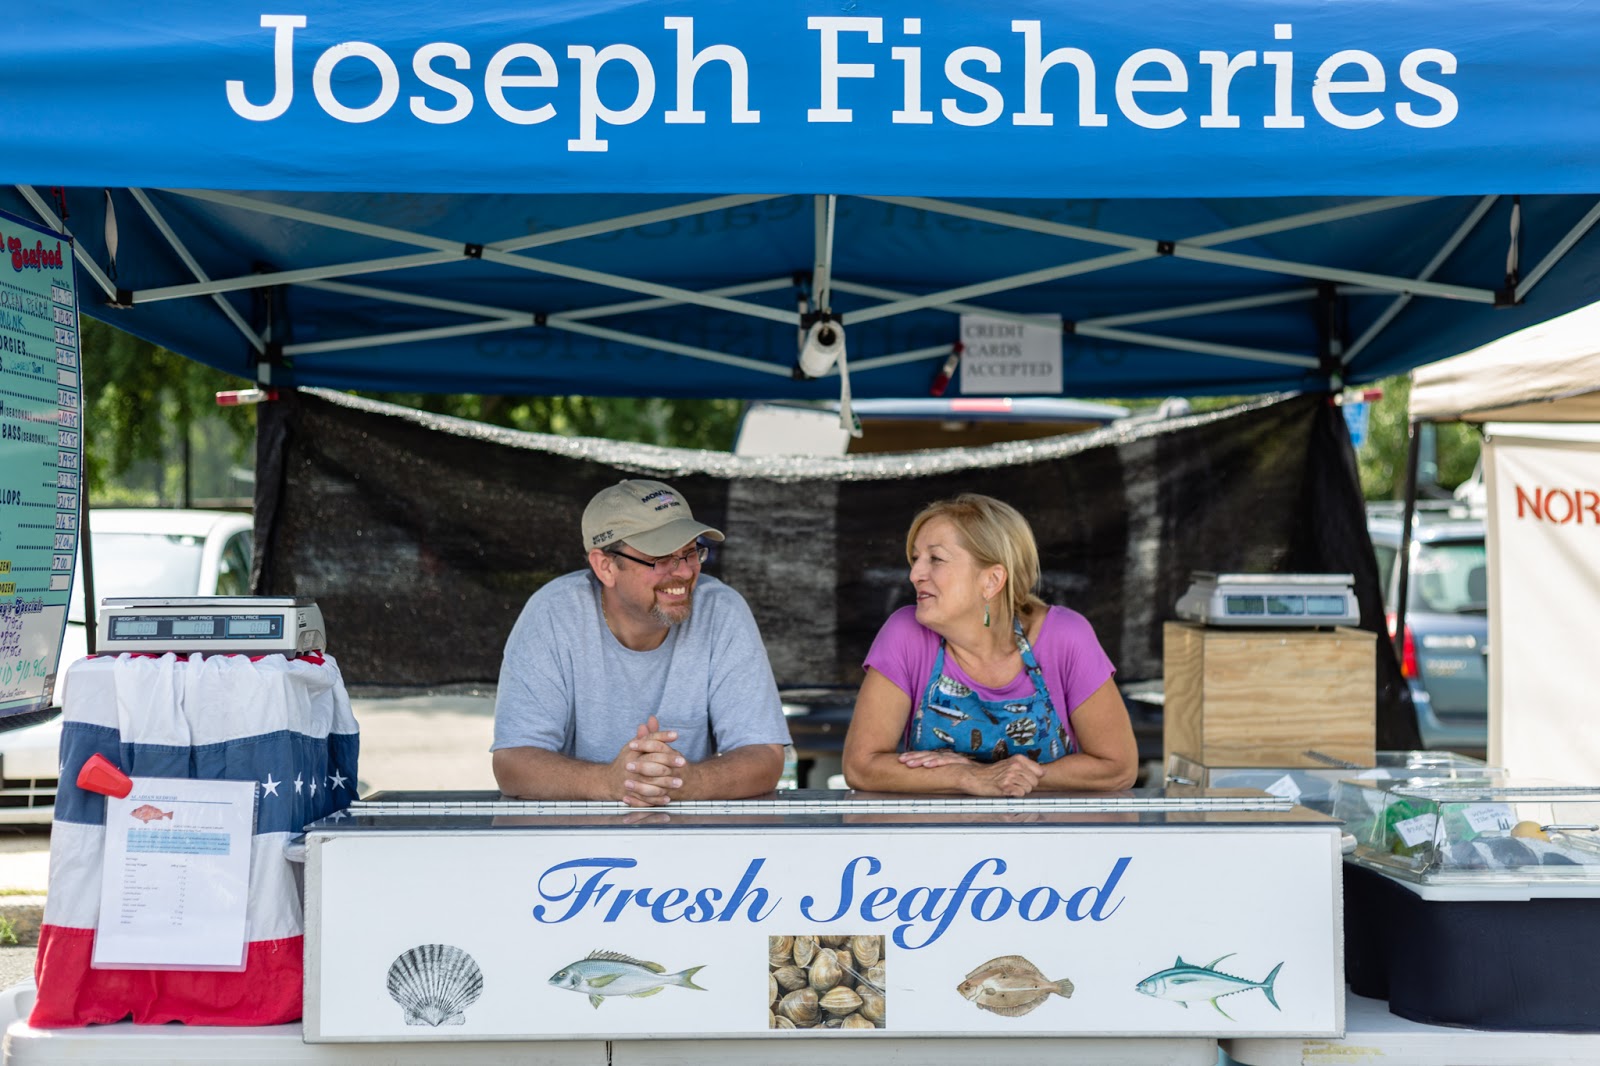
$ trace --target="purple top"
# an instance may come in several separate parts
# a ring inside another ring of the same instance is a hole
[[[1075,611],[1057,606],[1050,606],[1032,648],[1044,676],[1051,701],[1072,739],[1076,740],[1069,714],[1114,674],[1114,666],[1103,651],[1088,620]],[[938,652],[939,636],[916,621],[914,606],[907,606],[893,613],[880,630],[863,665],[878,671],[909,696],[914,706],[925,694]],[[965,674],[952,656],[946,654],[944,673],[974,690],[982,699],[996,701],[1027,698],[1034,690],[1025,668],[1008,683],[996,689],[978,684]]]

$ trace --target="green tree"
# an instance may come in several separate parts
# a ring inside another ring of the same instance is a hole
[[[406,393],[370,393],[371,398],[429,412],[459,417],[524,431],[573,436],[590,436],[658,445],[730,451],[743,404],[739,400],[566,396],[443,395]]]
[[[211,463],[248,465],[254,430],[254,412],[248,407],[218,409],[213,396],[217,391],[249,387],[249,383],[174,353],[94,319],[81,320],[86,474],[91,501],[131,504],[169,504],[183,501],[187,459],[198,453]]]
[[[1410,379],[1408,375],[1396,375],[1376,383],[1383,395],[1370,406],[1367,439],[1357,453],[1363,495],[1370,500],[1399,499],[1404,493],[1407,455],[1409,446],[1408,428]],[[1481,439],[1476,429],[1464,423],[1445,423],[1431,427],[1432,447],[1425,447],[1419,469],[1419,495],[1447,493],[1469,477],[1477,463]]]
[[[197,467],[208,474],[204,496],[239,495],[238,486],[222,492],[230,468],[251,467],[256,410],[251,407],[218,408],[215,392],[250,387],[250,382],[216,370],[96,320],[82,320],[86,442],[85,463],[90,499],[101,503],[169,505],[184,502],[186,479],[194,480]],[[661,445],[720,450],[730,450],[743,404],[738,400],[565,396],[452,395],[381,393],[372,397],[404,406],[534,432],[601,437]]]

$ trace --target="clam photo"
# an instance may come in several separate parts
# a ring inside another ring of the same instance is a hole
[[[884,938],[878,935],[805,934],[768,937],[769,1029],[873,1030],[885,1028],[886,994]]]

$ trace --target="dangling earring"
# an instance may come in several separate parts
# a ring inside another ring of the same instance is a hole
[[[990,627],[991,622],[989,604],[986,599],[984,606],[983,626],[987,628]]]

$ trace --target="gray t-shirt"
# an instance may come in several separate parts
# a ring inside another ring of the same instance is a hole
[[[585,569],[550,581],[530,598],[506,642],[496,703],[494,749],[533,746],[590,762],[610,763],[649,715],[656,714],[662,728],[679,732],[673,747],[693,763],[747,745],[791,742],[771,669],[754,618],[740,594],[705,574],[696,582],[690,619],[671,628],[660,647],[643,653],[626,648],[613,636],[602,617],[599,581]]]

